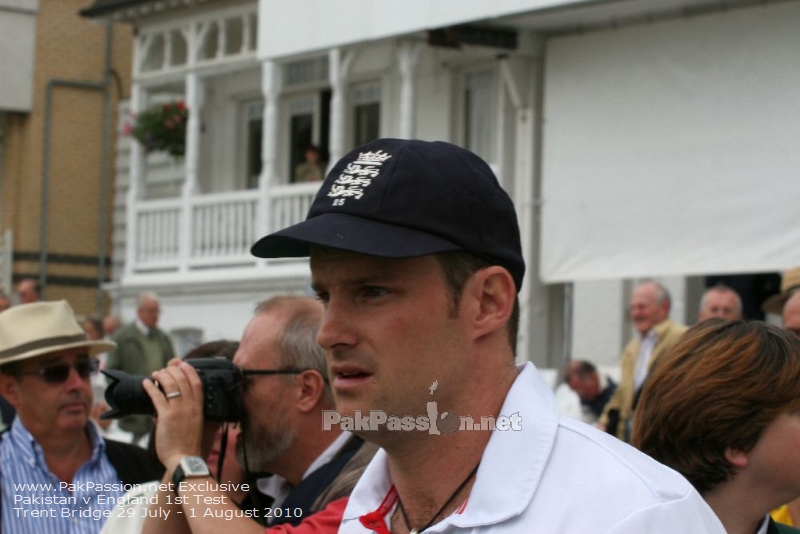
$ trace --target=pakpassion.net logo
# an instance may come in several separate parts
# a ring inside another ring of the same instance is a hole
[[[331,430],[335,425],[346,431],[376,431],[383,427],[391,431],[426,431],[433,435],[452,434],[458,431],[496,430],[501,431],[521,431],[521,417],[518,412],[509,416],[501,415],[497,417],[491,416],[482,416],[477,420],[471,416],[460,416],[455,412],[450,410],[439,413],[436,400],[427,403],[427,415],[413,416],[401,416],[389,415],[379,410],[371,410],[365,415],[361,410],[356,410],[353,416],[342,416],[337,410],[323,410],[323,430]],[[438,385],[438,380],[429,389],[432,396]]]

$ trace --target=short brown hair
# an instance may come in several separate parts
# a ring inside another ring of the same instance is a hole
[[[324,352],[321,346],[315,341],[321,325],[322,309],[319,303],[308,297],[285,295],[279,295],[258,303],[255,311],[256,315],[262,314],[281,308],[291,313],[278,337],[279,355],[280,366],[291,368],[307,369],[317,371],[325,380],[323,402],[333,406],[333,397],[330,386]],[[284,376],[287,381],[293,381],[293,376]]]
[[[565,379],[568,380],[571,374],[577,375],[580,379],[584,380],[589,378],[593,375],[597,375],[597,369],[595,365],[588,361],[582,360],[572,360],[567,366],[565,372]]]
[[[692,327],[656,362],[645,385],[635,416],[632,443],[648,455],[680,472],[702,494],[733,477],[736,471],[725,457],[727,449],[748,452],[756,445],[764,429],[781,414],[797,409],[800,405],[800,339],[778,328],[759,321],[726,321],[710,319]]]
[[[446,251],[434,255],[442,267],[451,297],[451,313],[457,315],[462,293],[467,280],[478,271],[494,264],[472,253],[464,251]],[[519,307],[519,298],[515,297],[514,307],[507,323],[508,340],[514,354],[516,355],[516,351],[520,312]]]

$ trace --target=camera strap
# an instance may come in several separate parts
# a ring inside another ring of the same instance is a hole
[[[223,466],[227,449],[229,427],[229,423],[224,423],[222,429],[222,433],[220,439],[219,454],[217,460],[217,468],[216,472],[217,476],[217,479],[220,483],[222,480],[222,474]]]

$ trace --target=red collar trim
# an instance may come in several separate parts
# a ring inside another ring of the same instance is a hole
[[[391,534],[386,522],[386,518],[389,512],[393,510],[398,500],[398,495],[394,485],[393,485],[378,508],[374,511],[366,514],[359,517],[359,520],[364,527],[379,534]],[[459,515],[463,513],[468,503],[469,499],[468,497],[454,513]]]
[[[385,519],[388,514],[396,505],[398,498],[397,492],[394,485],[393,485],[378,508],[374,511],[366,514],[359,517],[359,520],[364,527],[379,534],[391,534],[386,523]]]

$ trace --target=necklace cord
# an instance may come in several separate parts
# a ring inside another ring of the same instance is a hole
[[[433,525],[436,519],[453,500],[472,478],[476,473],[480,464],[480,460],[478,463],[468,475],[461,483],[456,490],[452,493],[448,499],[439,509],[425,526],[418,530],[412,528],[409,521],[405,508],[398,494],[397,499],[398,507],[406,526],[410,532],[414,532],[421,533]]]

